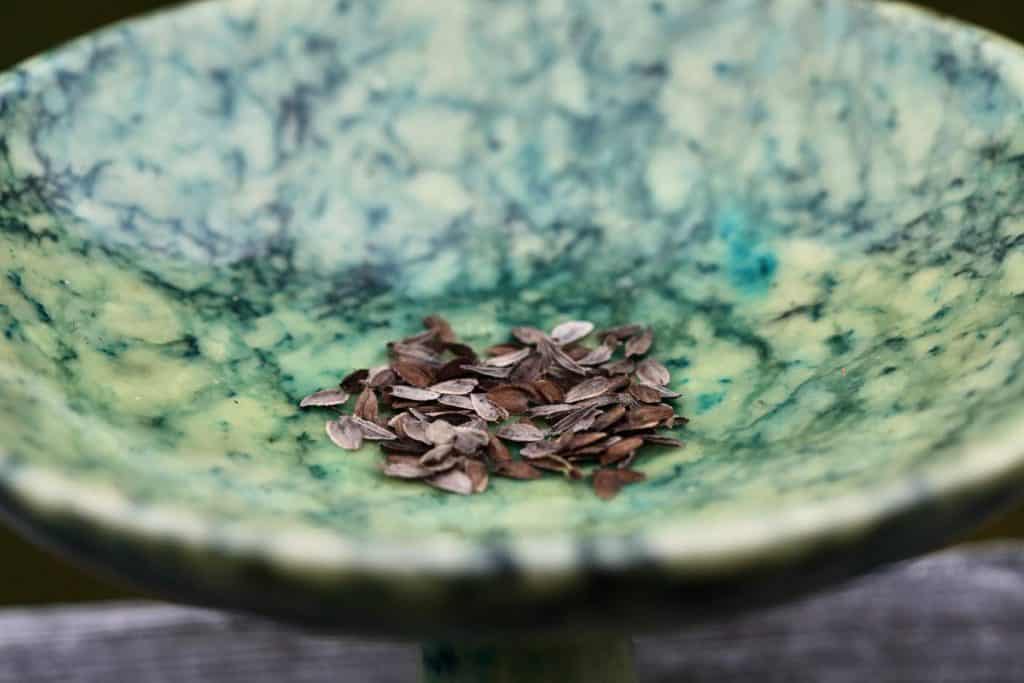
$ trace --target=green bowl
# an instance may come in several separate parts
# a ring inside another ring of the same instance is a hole
[[[435,638],[552,634],[557,637],[680,625],[779,600],[945,543],[1019,495],[1024,467],[1024,52],[1000,38],[899,5],[801,0],[540,1],[224,0],[120,24],[0,76],[0,494],[8,518],[43,543],[159,594],[352,633]],[[500,342],[509,326],[586,318],[600,325],[649,320],[691,420],[685,450],[663,449],[639,462],[649,478],[606,503],[585,486],[555,478],[536,482],[496,481],[485,495],[462,498],[381,477],[376,447],[340,452],[323,435],[323,416],[298,412],[298,397],[383,358],[384,342],[417,331],[420,317],[439,311],[473,345]],[[438,645],[427,660],[430,675],[455,677],[460,654]]]

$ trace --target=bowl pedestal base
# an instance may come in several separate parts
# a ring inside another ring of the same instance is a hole
[[[633,645],[630,638],[599,637],[575,639],[553,637],[549,639],[523,641],[437,642],[423,645],[421,669],[422,683],[636,683],[633,659]]]

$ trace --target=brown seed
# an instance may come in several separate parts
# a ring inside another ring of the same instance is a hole
[[[341,448],[348,450],[357,450],[362,446],[363,438],[363,433],[361,428],[349,416],[342,416],[341,418],[327,422],[326,427],[326,431],[328,436],[333,443]]]
[[[583,358],[587,356],[592,350],[582,345],[574,344],[567,346],[563,349],[567,355],[575,361],[579,362]]]
[[[614,424],[624,416],[626,412],[626,408],[621,405],[617,405],[610,408],[596,419],[592,427],[596,431],[602,431]]]
[[[618,339],[627,339],[643,332],[645,326],[638,324],[628,324],[606,329],[601,331],[598,336],[602,338],[610,337],[614,337]]]
[[[484,365],[496,367],[510,367],[516,365],[526,359],[532,352],[530,348],[523,348],[502,355],[489,358],[484,361]]]
[[[628,375],[633,373],[636,368],[636,363],[630,359],[623,359],[604,364],[601,368],[611,375],[617,375],[621,374]]]
[[[600,365],[610,360],[613,354],[613,349],[606,344],[602,344],[591,351],[586,355],[575,360],[582,366],[593,366]]]
[[[533,417],[551,417],[571,412],[579,409],[579,407],[571,404],[548,404],[550,405],[536,406],[528,410],[528,414]]]
[[[647,353],[653,342],[653,328],[647,327],[643,332],[638,335],[630,337],[625,346],[625,354],[627,358],[635,356],[641,356]]]
[[[520,450],[521,457],[528,459],[534,459],[548,456],[553,454],[560,450],[559,444],[553,441],[539,441],[532,442]]]
[[[511,460],[512,456],[507,446],[494,434],[489,435],[488,450],[488,455],[493,463],[497,463]]]
[[[408,344],[399,342],[390,344],[391,352],[397,362],[405,362],[423,365],[428,368],[433,367],[439,367],[442,363],[439,354],[430,348],[421,344]]]
[[[569,356],[557,344],[546,338],[542,338],[538,343],[538,349],[545,360],[554,363],[568,371],[581,376],[587,375],[588,371]]]
[[[646,476],[643,472],[622,468],[616,470],[616,475],[621,483],[626,484],[641,482],[646,480]]]
[[[637,436],[626,438],[607,448],[600,461],[602,465],[612,464],[624,458],[643,445],[644,441],[642,437]]]
[[[432,486],[441,490],[462,495],[472,495],[474,488],[473,483],[469,476],[464,472],[458,469],[452,469],[423,480]]]
[[[594,329],[593,323],[586,321],[569,321],[556,326],[552,331],[550,335],[551,339],[556,343],[563,346],[582,339],[589,335]]]
[[[526,326],[512,327],[511,334],[522,343],[530,345],[537,344],[541,340],[547,338],[544,332],[536,328]]]
[[[378,400],[375,391],[367,385],[360,394],[355,404],[354,413],[356,416],[370,421],[377,422],[379,415],[379,411]]]
[[[655,404],[661,402],[661,393],[655,388],[649,385],[638,383],[632,383],[628,389],[628,393],[635,399],[643,403]]]
[[[376,389],[392,385],[398,382],[398,375],[392,371],[389,366],[381,366],[376,368],[371,369],[367,378],[365,384]]]
[[[441,341],[446,343],[455,342],[457,337],[448,321],[435,313],[424,318],[422,322],[425,328],[434,332],[437,338]]]
[[[420,455],[424,453],[429,449],[427,445],[407,439],[395,439],[397,440],[384,441],[381,445],[382,450],[389,453]]]
[[[546,432],[531,424],[515,423],[502,426],[497,432],[497,436],[509,441],[526,443],[540,441],[545,438]]]
[[[350,419],[360,428],[364,439],[371,440],[390,440],[397,439],[397,435],[388,429],[370,421],[357,416],[352,416]]]
[[[596,472],[593,476],[593,484],[595,492],[602,500],[609,500],[615,497],[619,492],[623,485],[618,476],[615,470],[603,469]]]
[[[456,436],[454,444],[455,450],[461,453],[469,455],[475,453],[480,449],[486,446],[489,440],[489,434],[486,427],[480,428],[473,426],[460,426],[455,428]]]
[[[434,379],[440,382],[464,377],[467,373],[464,367],[473,365],[473,361],[463,357],[456,357],[446,363],[436,370]]]
[[[564,475],[569,478],[578,480],[582,478],[582,472],[566,459],[555,455],[548,456],[531,461],[531,465],[539,469],[556,472]]]
[[[546,401],[550,403],[561,403],[564,399],[564,395],[562,389],[556,384],[550,380],[546,379],[539,379],[531,383],[535,389],[542,397]]]
[[[437,400],[440,404],[466,410],[473,410],[472,402],[469,396],[453,395],[443,395]]]
[[[493,403],[513,415],[521,414],[527,411],[529,407],[529,397],[525,392],[511,385],[500,385],[487,392],[486,396]]]
[[[430,443],[437,445],[444,444],[449,444],[453,442],[456,435],[454,427],[444,420],[436,420],[429,423],[426,427],[425,434]]]
[[[490,401],[485,394],[478,393],[474,393],[470,395],[474,411],[483,419],[489,422],[494,422],[507,419],[508,415],[504,410]]]
[[[390,456],[383,467],[383,472],[386,476],[403,479],[422,479],[435,474],[428,468],[423,466],[417,462],[415,458],[404,458],[400,459],[395,456]]]
[[[676,438],[672,437],[653,434],[647,434],[642,436],[646,443],[670,447],[682,448],[686,447],[686,443]]]
[[[406,382],[415,387],[424,388],[433,383],[433,376],[428,365],[405,360],[396,362],[392,365],[392,369]]]
[[[350,396],[348,393],[341,389],[326,389],[318,391],[303,398],[299,404],[300,408],[313,407],[323,407],[340,406],[347,402]]]
[[[441,382],[430,386],[428,390],[444,395],[468,395],[475,389],[478,384],[478,380],[471,378],[461,378],[459,379],[453,379]]]
[[[643,383],[655,386],[666,386],[671,380],[670,374],[666,367],[659,362],[653,359],[645,359],[638,364],[635,372],[637,378]]]
[[[487,489],[489,477],[487,467],[482,462],[474,460],[470,460],[465,463],[464,468],[472,483],[473,493],[483,493]]]
[[[392,396],[412,401],[431,401],[439,399],[441,394],[435,391],[400,385],[396,385],[391,388]]]
[[[582,432],[574,435],[568,446],[568,450],[574,451],[588,446],[607,437],[606,433],[599,432]]]
[[[362,383],[369,375],[369,370],[365,369],[360,369],[352,372],[346,376],[341,380],[340,385],[344,390],[351,394],[359,392],[362,387]]]
[[[464,360],[475,363],[478,359],[477,355],[473,349],[468,345],[456,342],[445,343],[443,349],[451,353],[455,356]]]
[[[493,357],[515,352],[521,349],[521,346],[513,344],[501,344],[499,345],[491,346],[484,351],[484,356]]]
[[[513,372],[513,367],[498,367],[483,365],[467,365],[462,368],[468,372],[498,379],[507,379]]]
[[[656,405],[646,405],[635,408],[629,411],[627,416],[628,422],[632,425],[646,424],[653,421],[657,423],[663,420],[669,419],[674,416],[674,412],[671,407],[663,404]]]
[[[611,386],[610,380],[606,377],[598,376],[583,381],[575,386],[566,393],[564,399],[566,403],[575,403],[597,397],[607,392]]]
[[[453,442],[447,442],[435,446],[424,453],[420,458],[419,462],[423,465],[435,465],[446,459],[453,451],[454,447]]]
[[[517,383],[522,383],[531,382],[541,377],[549,363],[542,355],[534,353],[518,364],[510,374],[512,382]]]
[[[532,480],[540,478],[543,476],[541,472],[528,463],[522,461],[508,460],[497,464],[495,468],[495,474],[509,478],[523,480]]]

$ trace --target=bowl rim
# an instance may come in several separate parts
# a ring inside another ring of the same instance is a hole
[[[585,565],[579,557],[580,537],[564,531],[525,536],[502,542],[522,575],[542,583],[559,583],[585,569],[616,571],[652,562],[678,580],[696,579],[721,572],[749,569],[763,563],[808,553],[828,540],[857,536],[925,502],[964,495],[1010,476],[1024,479],[1024,423],[1004,425],[1004,436],[957,447],[956,455],[921,471],[906,473],[871,490],[844,494],[829,500],[798,503],[766,516],[751,515],[725,520],[668,522],[640,529],[645,553],[638,555],[635,535],[596,535],[585,537],[590,549]],[[269,539],[259,525],[240,524],[218,529],[216,542],[211,542],[211,525],[203,515],[185,507],[162,502],[141,516],[130,500],[110,485],[81,485],[55,467],[21,467],[12,479],[2,466],[12,456],[0,446],[0,490],[43,517],[73,516],[141,545],[163,540],[230,562],[258,559],[295,575],[318,579],[368,572],[387,580],[433,579],[441,581],[493,572],[492,542],[439,535],[418,539],[347,538],[335,531],[297,527],[282,529]],[[14,89],[48,82],[65,62],[125,28],[162,21],[171,16],[254,6],[264,0],[200,0],[123,20],[30,59],[0,75],[0,100]],[[991,58],[1001,59],[1020,74],[1012,85],[1024,94],[1024,47],[996,33],[910,4],[895,2],[877,4],[866,10],[885,18],[956,36],[972,35]],[[811,0],[770,0],[779,4],[807,3]]]

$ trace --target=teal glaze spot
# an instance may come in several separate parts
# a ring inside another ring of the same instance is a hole
[[[724,210],[718,217],[717,235],[725,241],[727,251],[726,268],[731,284],[743,292],[753,294],[763,294],[770,288],[778,267],[778,260],[774,253],[764,244],[763,226],[754,222],[746,211],[734,208]]]
[[[308,469],[311,475],[316,479],[323,479],[327,478],[328,474],[327,470],[323,466],[319,465],[312,465],[308,467]]]
[[[724,400],[725,394],[721,392],[715,392],[713,393],[702,393],[697,398],[697,410],[698,414],[705,413],[713,409],[717,406]]]
[[[825,340],[831,354],[835,356],[843,355],[849,353],[853,347],[854,330],[851,330],[844,333],[832,335]]]

